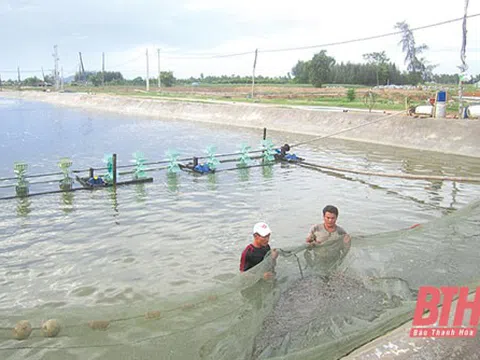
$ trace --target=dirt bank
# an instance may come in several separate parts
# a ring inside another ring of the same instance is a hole
[[[230,125],[253,128],[266,128],[273,130],[321,136],[337,133],[346,129],[355,128],[349,131],[338,134],[336,138],[400,147],[476,157],[480,157],[480,120],[451,119],[413,118],[403,114],[329,111],[307,108],[225,102],[200,102],[161,100],[148,98],[116,96],[95,94],[30,92],[1,92],[0,96],[20,98],[31,101],[41,101],[58,105],[91,110],[104,111],[163,119],[187,120]],[[368,121],[373,123],[364,126]]]

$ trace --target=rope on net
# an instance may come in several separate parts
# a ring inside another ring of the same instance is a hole
[[[161,311],[159,310],[148,311],[141,315],[107,320],[92,320],[85,323],[73,324],[62,326],[58,320],[54,319],[50,319],[42,323],[41,327],[32,327],[28,320],[20,320],[13,328],[9,327],[1,327],[0,331],[11,331],[11,337],[1,337],[5,339],[25,340],[29,338],[44,337],[57,337],[62,330],[63,334],[67,329],[84,328],[88,327],[92,330],[97,330],[106,331],[112,323],[130,321],[139,319],[143,319],[147,321],[152,320],[157,320],[165,317],[165,314],[172,313],[175,311],[186,311],[205,303],[211,303],[217,301],[219,298],[233,294],[236,291],[232,291],[218,295],[209,295],[206,299],[193,303],[186,303],[180,306]],[[41,332],[40,336],[30,336],[33,331]],[[12,348],[0,348],[0,350],[17,349],[20,347],[14,347]],[[62,334],[61,337],[72,337],[68,335]],[[186,331],[190,329],[183,329],[177,332]],[[167,334],[163,336],[172,335],[173,334]]]
[[[352,130],[366,126],[386,120],[390,118],[399,114],[403,113],[405,111],[399,111],[382,117],[378,119],[361,124],[335,132],[331,134],[320,136],[310,139],[306,141],[291,145],[290,144],[290,148],[291,148],[306,144],[323,139],[338,135]]]
[[[296,165],[307,168],[312,168],[325,169],[333,171],[349,173],[357,174],[362,175],[383,177],[396,178],[401,178],[415,180],[439,180],[444,181],[467,182],[480,182],[480,177],[466,177],[444,176],[425,175],[403,174],[397,174],[365,171],[341,168],[322,165],[306,162],[301,162]]]
[[[193,303],[191,302],[167,309],[163,310],[153,310],[145,312],[144,314],[106,320],[92,320],[75,324],[62,325],[59,320],[52,319],[42,322],[41,327],[33,327],[28,320],[21,320],[16,323],[14,327],[0,327],[0,333],[4,333],[0,338],[4,340],[13,340],[26,341],[33,338],[70,338],[75,337],[68,329],[75,329],[88,328],[92,331],[107,331],[113,323],[124,322],[143,319],[148,322],[153,320],[168,319],[168,314],[172,314],[177,311],[187,311],[199,307],[204,304],[213,304],[218,303],[223,298],[237,294],[240,289],[250,285],[262,278],[255,273],[253,277],[239,278],[245,281],[240,288],[220,293],[212,293],[201,300]],[[130,343],[135,344],[174,335],[191,330],[231,315],[239,309],[236,309],[196,324],[192,326],[169,332],[165,334],[137,340]],[[93,348],[126,345],[126,343],[117,343],[113,344],[76,345],[70,346],[29,346],[25,345],[6,347],[0,347],[0,351],[26,349],[61,349],[84,348]],[[303,245],[290,250],[277,249],[280,255],[285,257],[296,256],[300,272],[303,279],[303,272],[298,258],[296,253],[307,247]],[[8,332],[11,336],[4,336]]]
[[[27,349],[69,349],[92,348],[101,348],[126,345],[127,343],[118,342],[118,343],[87,345],[56,346],[24,346],[4,347],[0,348],[0,351]],[[231,315],[236,312],[236,308],[234,310],[190,327],[176,331],[171,332],[167,334],[160,335],[138,340],[130,342],[132,344],[138,344],[144,342],[150,341],[165,337],[179,334],[213,322]],[[49,320],[44,324],[49,323],[50,327],[55,326],[53,331],[45,329],[47,327],[42,325],[43,337],[56,337],[59,333],[61,328],[59,323],[55,320]],[[93,330],[107,330],[110,322],[113,322],[117,320],[109,321],[90,321],[87,325]],[[30,324],[26,321],[20,321],[13,330],[14,334],[20,323],[24,327],[26,324]],[[29,336],[22,338],[13,336],[18,340],[24,340]],[[30,330],[38,330],[41,328],[30,328]],[[156,319],[160,317],[150,317],[149,319]],[[64,338],[69,336],[59,336]]]

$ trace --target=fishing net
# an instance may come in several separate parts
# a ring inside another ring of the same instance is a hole
[[[32,309],[3,315],[1,321],[0,358],[5,359],[217,359],[262,359],[271,358],[294,359],[336,359],[408,321],[412,317],[418,288],[423,285],[475,285],[479,283],[478,262],[478,247],[480,243],[480,202],[476,202],[454,213],[416,228],[365,236],[352,236],[351,245],[340,237],[310,248],[303,244],[290,248],[279,249],[279,255],[275,265],[270,255],[261,263],[247,272],[223,281],[208,290],[186,296],[185,294],[143,303],[129,308],[106,306],[91,308],[70,308],[61,306],[54,311],[50,308]],[[28,320],[32,327],[31,333],[22,340],[13,339],[21,333],[11,331],[20,320]],[[264,280],[264,273],[274,270],[276,274],[274,280]],[[45,323],[54,318],[56,322]]]

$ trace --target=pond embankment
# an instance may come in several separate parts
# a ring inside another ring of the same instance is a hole
[[[40,101],[65,106],[90,110],[114,112],[127,115],[158,118],[163,120],[174,119],[229,125],[260,129],[265,127],[271,130],[305,134],[316,137],[334,134],[336,138],[399,147],[475,157],[480,157],[480,120],[415,118],[396,112],[375,113],[348,111],[328,111],[319,109],[260,104],[239,103],[216,101],[186,101],[137,97],[116,96],[104,94],[29,92],[22,92],[0,92],[0,97],[21,98],[28,101]]]

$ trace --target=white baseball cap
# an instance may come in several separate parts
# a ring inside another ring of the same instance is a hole
[[[258,234],[263,237],[267,236],[267,235],[271,234],[271,231],[269,227],[266,223],[262,222],[258,222],[260,223],[255,224],[253,228],[253,234]]]

